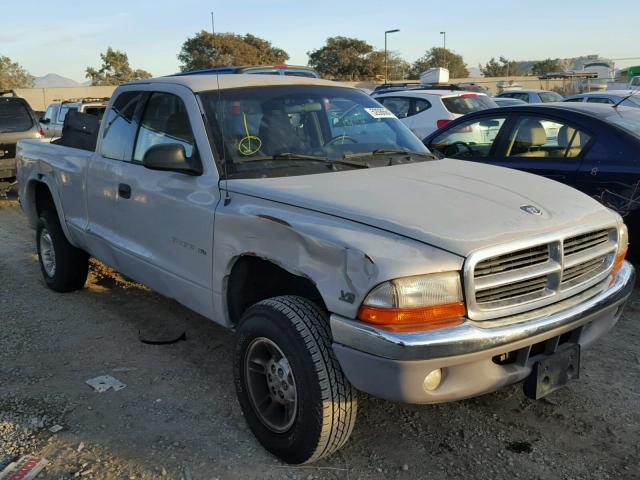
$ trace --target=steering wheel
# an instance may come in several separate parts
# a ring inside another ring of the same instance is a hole
[[[352,143],[358,143],[358,141],[354,138],[348,135],[338,135],[327,141],[325,145],[332,145],[336,144],[340,140],[342,141],[339,143],[344,143],[345,140],[349,141]]]
[[[475,152],[473,150],[467,143],[460,141],[456,141],[449,145],[446,149],[446,155],[456,154],[462,152],[461,146],[465,148],[468,152],[468,156],[474,156]],[[452,148],[455,147],[455,152],[451,153],[449,148]]]

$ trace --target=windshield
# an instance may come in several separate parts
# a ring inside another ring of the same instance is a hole
[[[490,108],[494,108],[498,106],[494,101],[485,95],[469,94],[461,94],[463,95],[452,97],[446,97],[442,98],[442,101],[448,111],[452,113],[464,115],[465,114]]]
[[[33,125],[33,120],[30,114],[27,106],[24,100],[7,97],[0,97],[0,132],[20,132],[29,130]]]
[[[363,154],[395,151],[416,152],[409,160],[414,161],[424,160],[428,150],[395,116],[369,96],[359,90],[341,87],[309,86],[266,86],[205,92],[200,94],[217,152],[223,152],[229,177],[247,177],[300,175],[360,167],[383,166],[370,164]]]
[[[623,107],[614,109],[615,112],[605,117],[606,121],[624,129],[635,136],[640,138],[640,109],[632,108],[626,108]]]

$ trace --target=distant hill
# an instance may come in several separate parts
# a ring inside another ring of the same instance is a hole
[[[74,87],[82,85],[74,80],[52,73],[46,75],[41,77],[36,77],[35,81],[34,86],[39,88],[58,87]]]

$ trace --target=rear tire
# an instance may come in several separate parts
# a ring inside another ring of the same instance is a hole
[[[353,430],[357,411],[357,393],[344,375],[332,349],[330,328],[327,316],[316,304],[302,297],[281,296],[259,302],[246,311],[238,328],[234,356],[234,374],[238,400],[250,429],[266,449],[287,463],[296,464],[309,463],[331,454],[343,446]]]
[[[43,277],[48,287],[57,292],[69,292],[83,288],[88,274],[88,254],[82,250],[75,247],[69,243],[61,227],[56,212],[50,210],[46,210],[41,213],[37,226],[36,241],[39,261]]]

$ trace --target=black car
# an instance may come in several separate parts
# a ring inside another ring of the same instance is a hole
[[[36,117],[28,103],[22,98],[17,96],[13,90],[0,90],[0,196],[4,195],[16,176],[15,159],[16,145],[17,141],[26,138],[39,138],[41,135]]]
[[[631,239],[640,238],[640,109],[599,104],[575,103],[551,103],[495,108],[469,114],[453,121],[424,139],[425,144],[435,155],[486,163],[527,171],[565,183],[582,191],[621,214],[629,227]]]

